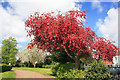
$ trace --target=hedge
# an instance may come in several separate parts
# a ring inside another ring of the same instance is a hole
[[[0,64],[0,68],[2,68],[0,71],[1,72],[10,71],[12,69],[12,65],[2,64]]]

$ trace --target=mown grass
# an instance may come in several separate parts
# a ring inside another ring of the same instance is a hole
[[[8,71],[0,73],[1,77],[4,78],[16,78],[16,73],[12,71]]]
[[[51,76],[53,78],[55,78],[55,76],[52,76],[52,74],[51,69],[41,68],[35,68],[23,67],[13,67],[12,69],[25,70],[32,71],[40,73]]]

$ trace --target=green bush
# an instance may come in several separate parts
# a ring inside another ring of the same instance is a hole
[[[72,63],[65,63],[67,64],[63,64],[58,67],[60,68],[58,68],[56,73],[58,78],[65,78],[67,76],[64,74],[70,71],[70,69],[73,69],[75,65]]]
[[[2,64],[0,64],[0,66],[2,69],[1,73],[2,72],[9,71],[12,69],[12,65]]]
[[[43,62],[39,62],[38,64],[37,62],[35,67],[37,67],[42,68],[43,64]]]
[[[24,64],[19,65],[22,67],[34,67],[32,63],[30,62],[24,62]]]
[[[41,67],[46,68],[50,68],[54,67],[54,66],[57,62],[52,61],[51,64],[47,65],[44,65]]]
[[[90,67],[87,67],[86,71],[85,69],[86,76],[85,74],[85,78],[90,79],[108,79],[112,77],[110,74],[109,69],[102,61],[96,62],[98,61],[95,61],[88,66]]]
[[[46,56],[44,60],[44,65],[50,65],[52,62],[53,61],[52,56]]]
[[[21,67],[20,64],[21,60],[19,58],[14,65],[13,67]]]
[[[51,68],[55,65],[49,64],[51,65],[44,65],[41,67],[47,68]]]
[[[14,67],[20,67],[20,64],[18,63],[16,63]]]
[[[56,73],[59,67],[60,67],[60,63],[56,62],[58,63],[54,63],[56,64],[51,67],[52,75],[56,75]]]
[[[28,62],[24,62],[25,67],[29,67],[29,63]]]
[[[64,73],[63,76],[59,76],[59,78],[84,78],[85,74],[85,72],[81,70],[75,69],[70,69],[69,71]]]

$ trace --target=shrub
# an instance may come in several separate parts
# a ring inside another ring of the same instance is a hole
[[[9,71],[12,69],[12,65],[2,64],[0,66],[2,69],[1,73],[2,72]]]
[[[54,65],[58,62],[51,61],[53,62],[49,65],[43,65],[44,68],[50,68],[54,67]]]
[[[24,63],[19,64],[20,66],[21,67],[26,67]]]
[[[28,67],[34,67],[34,65],[30,62]]]
[[[49,64],[51,65],[43,65],[44,68],[51,68],[55,65]]]
[[[58,76],[61,78],[83,78],[85,76],[85,72],[81,70],[75,69],[70,69],[69,71],[64,73],[64,76]]]
[[[52,62],[52,57],[50,56],[46,56],[44,60],[44,65],[50,65]]]
[[[25,67],[29,67],[29,63],[28,62],[24,62]]]
[[[95,61],[89,65],[91,67],[87,67],[86,72],[85,70],[86,73],[85,78],[90,79],[107,79],[112,77],[110,74],[109,69],[102,61],[96,62],[98,61]]]
[[[43,64],[43,62],[39,62],[38,64],[37,62],[35,67],[37,67],[42,68]]]
[[[65,78],[66,76],[65,72],[66,73],[70,71],[70,69],[73,69],[75,65],[72,63],[65,63],[67,64],[63,64],[58,67],[60,68],[58,68],[56,73],[58,78]]]
[[[34,67],[32,63],[30,62],[24,62],[24,64],[19,65],[22,67]]]
[[[54,63],[56,64],[51,67],[52,75],[56,75],[56,73],[59,67],[60,67],[60,63],[56,62],[58,63]]]
[[[20,64],[18,63],[16,63],[14,67],[20,67]]]
[[[19,58],[14,65],[13,67],[21,67],[20,64],[21,60]]]

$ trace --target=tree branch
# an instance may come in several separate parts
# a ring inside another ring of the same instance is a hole
[[[82,56],[80,52],[77,56],[77,59],[80,59]]]
[[[68,56],[75,61],[75,57],[71,56],[68,52],[65,46],[65,50]]]

